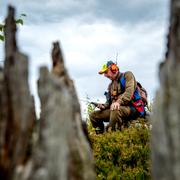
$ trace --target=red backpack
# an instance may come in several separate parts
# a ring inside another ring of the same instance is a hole
[[[143,102],[144,102],[145,107],[147,105],[148,105],[147,95],[148,96],[146,89],[142,87],[142,86],[138,81],[137,83],[137,87]]]

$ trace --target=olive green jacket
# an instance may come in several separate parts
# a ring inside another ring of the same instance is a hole
[[[120,84],[120,79],[123,74],[119,72],[119,73],[116,78],[116,79],[111,82],[108,87],[108,94],[110,98],[109,98],[105,104],[106,107],[109,107],[112,103],[116,101],[120,103],[120,105],[125,105],[123,106],[129,105],[130,101],[131,101],[135,90],[137,85],[135,78],[132,72],[128,71],[124,73],[125,81],[125,89],[123,90]]]

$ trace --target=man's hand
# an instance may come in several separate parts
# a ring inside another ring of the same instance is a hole
[[[120,109],[120,105],[119,102],[113,102],[110,107],[110,110],[119,110]]]
[[[97,107],[98,108],[102,110],[105,109],[105,105],[103,104],[98,104]]]

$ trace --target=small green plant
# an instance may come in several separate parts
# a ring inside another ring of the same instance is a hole
[[[91,122],[90,123],[89,114],[94,111],[96,107],[92,104],[90,103],[88,103],[87,106],[87,115],[86,120],[89,133],[90,131],[91,133],[94,129]]]
[[[18,24],[23,25],[24,23],[23,17],[26,17],[26,14],[22,13],[19,18],[15,20],[16,24]]]
[[[88,131],[91,132],[95,129],[93,128],[89,118],[90,113],[94,111],[96,108],[96,107],[92,102],[91,104],[91,100],[87,94],[86,93],[86,98],[81,100],[82,101],[86,102],[86,105],[84,113],[85,113],[87,126],[88,127]],[[98,98],[96,101],[97,102],[99,102]]]
[[[0,34],[0,40],[3,41],[5,40],[4,35],[4,25],[2,24],[0,24],[0,32],[3,34]]]
[[[6,24],[2,23],[0,25],[0,41],[4,41],[5,39],[4,33],[5,25]],[[24,22],[23,18],[26,17],[26,14],[22,13],[23,14],[20,14],[19,18],[16,19],[15,22],[17,24],[23,25],[24,23]]]

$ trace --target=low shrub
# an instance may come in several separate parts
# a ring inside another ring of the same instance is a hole
[[[97,135],[93,132],[90,133],[90,137],[92,142],[95,161],[95,166],[97,175],[97,179],[101,180],[106,179],[111,179],[109,180],[115,179],[130,180],[134,179],[141,180],[151,179],[150,170],[150,158],[149,135],[149,129],[144,126],[143,120],[139,120],[139,124],[135,123],[128,128],[124,128],[120,131],[112,132],[108,132],[103,134]]]

